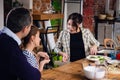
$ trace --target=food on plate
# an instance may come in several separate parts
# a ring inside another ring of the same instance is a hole
[[[105,59],[103,56],[91,56],[91,58],[95,58],[99,60],[101,64],[102,63],[106,60]]]
[[[87,59],[93,61],[100,61],[98,62],[102,63],[107,60],[110,60],[110,58],[106,56],[98,55],[91,55],[87,56]]]
[[[117,64],[111,64],[113,65],[108,65],[107,71],[109,72],[107,73],[116,74],[120,74],[120,64],[115,65]]]
[[[105,65],[104,67],[108,73],[113,74],[120,74],[120,61],[116,60],[108,60],[107,63],[108,63],[106,67]]]
[[[110,64],[120,64],[120,61],[118,60],[108,60],[107,62]]]

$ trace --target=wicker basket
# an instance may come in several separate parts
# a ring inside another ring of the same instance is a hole
[[[106,14],[99,14],[99,19],[106,19]]]
[[[108,20],[113,20],[115,18],[113,17],[107,17]]]

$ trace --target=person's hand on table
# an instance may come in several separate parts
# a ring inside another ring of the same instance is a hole
[[[96,55],[97,53],[97,46],[95,45],[91,47],[90,50],[90,54],[92,55]]]
[[[63,62],[67,62],[68,58],[68,54],[63,52],[58,53],[63,57],[62,60]]]

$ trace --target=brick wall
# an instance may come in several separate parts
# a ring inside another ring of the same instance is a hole
[[[84,16],[83,22],[83,26],[90,29],[93,33],[94,31],[94,16],[96,16],[100,13],[104,13],[105,11],[105,0],[84,0],[83,5],[83,16],[84,14],[83,18]]]
[[[95,24],[94,26],[95,22],[94,24],[95,20],[94,22],[94,16],[97,16],[102,13],[104,14],[108,14],[109,13],[105,13],[105,8],[106,0],[84,0],[83,5],[83,18],[84,16],[83,21],[83,26],[90,29],[92,33],[93,32],[95,34],[94,30]],[[105,38],[110,38],[115,39],[118,34],[120,34],[119,32],[120,32],[119,30],[120,28],[118,28],[120,24],[115,22],[115,26],[113,28],[112,26],[114,25],[110,24],[105,27],[106,23],[99,23],[98,26],[99,26],[98,29],[99,31],[97,33],[97,38],[100,43],[103,44],[104,37]],[[115,4],[116,0],[110,0],[109,9],[110,10],[115,10],[115,6],[117,6]]]
[[[83,5],[83,18],[84,16],[83,21],[83,25],[85,28],[89,28],[92,32],[93,30],[93,20],[94,14],[93,10],[94,0],[84,0]]]

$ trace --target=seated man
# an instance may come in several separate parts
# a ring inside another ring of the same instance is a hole
[[[4,27],[1,34],[0,35],[0,54],[1,52],[0,59],[0,70],[1,74],[0,76],[0,80],[17,80],[19,78],[21,80],[40,80],[41,75],[40,74],[39,70],[33,67],[28,63],[26,58],[19,46],[21,43],[21,39],[25,37],[29,32],[31,28],[32,22],[33,21],[30,13],[28,9],[22,8],[14,8],[16,9],[12,9],[8,14],[6,20],[6,27]]]

